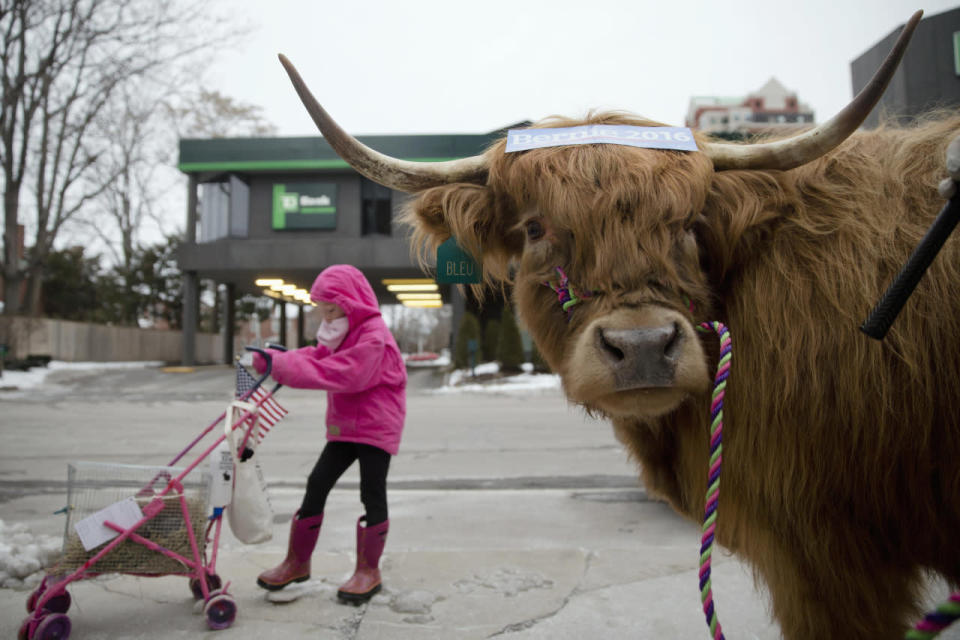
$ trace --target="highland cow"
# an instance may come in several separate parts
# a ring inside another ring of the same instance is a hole
[[[387,186],[415,194],[407,214],[417,244],[429,252],[451,236],[483,262],[487,283],[509,282],[523,322],[551,367],[560,374],[568,399],[610,419],[617,436],[639,464],[645,486],[693,521],[702,519],[708,467],[708,407],[718,350],[716,336],[694,330],[703,321],[720,320],[731,329],[735,353],[726,392],[723,487],[717,521],[717,542],[747,560],[771,594],[774,615],[786,638],[899,638],[916,615],[928,571],[960,583],[960,402],[960,238],[949,240],[883,343],[867,339],[857,329],[943,204],[936,186],[946,175],[943,150],[960,132],[960,116],[942,113],[907,126],[855,132],[886,87],[920,15],[916,14],[871,84],[834,120],[791,138],[754,144],[722,144],[695,133],[699,152],[661,150],[606,144],[568,145],[505,154],[503,139],[478,157],[445,163],[412,163],[381,156],[343,132],[317,104],[288,60],[282,59],[308,109],[331,145],[361,173]],[[595,113],[580,121],[553,117],[536,127],[608,124],[660,126],[626,113]],[[559,266],[583,301],[564,312],[547,283],[556,283]]]

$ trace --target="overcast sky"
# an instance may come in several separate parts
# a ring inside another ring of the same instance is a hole
[[[814,109],[818,123],[829,118],[852,97],[850,63],[922,8],[928,17],[959,6],[957,0],[822,0],[731,2],[689,0],[485,0],[467,3],[454,0],[269,0],[241,0],[230,5],[256,28],[237,50],[224,53],[209,75],[211,86],[240,101],[261,106],[265,117],[278,127],[279,135],[315,135],[315,130],[275,56],[282,51],[292,60],[320,102],[352,134],[482,133],[526,119],[535,120],[553,114],[577,116],[592,108],[624,109],[672,125],[682,125],[691,95],[744,96],[774,77]]]

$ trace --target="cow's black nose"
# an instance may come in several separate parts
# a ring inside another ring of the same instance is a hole
[[[658,327],[633,329],[597,329],[597,345],[613,372],[618,389],[672,386],[674,380],[676,364],[680,354],[683,335],[676,323]]]

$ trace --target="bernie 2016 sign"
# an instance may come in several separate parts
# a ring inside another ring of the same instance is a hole
[[[275,183],[273,189],[272,226],[273,230],[302,229],[336,229],[336,199],[337,185],[333,183],[303,182]]]
[[[506,153],[556,146],[603,143],[647,148],[689,151],[698,151],[691,129],[684,127],[643,127],[627,125],[586,125],[566,128],[514,129],[508,130]]]

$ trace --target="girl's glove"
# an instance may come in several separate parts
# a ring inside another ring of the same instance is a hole
[[[259,353],[253,351],[253,357],[252,361],[253,367],[257,373],[262,375],[266,370],[267,366],[267,362],[265,358]]]

